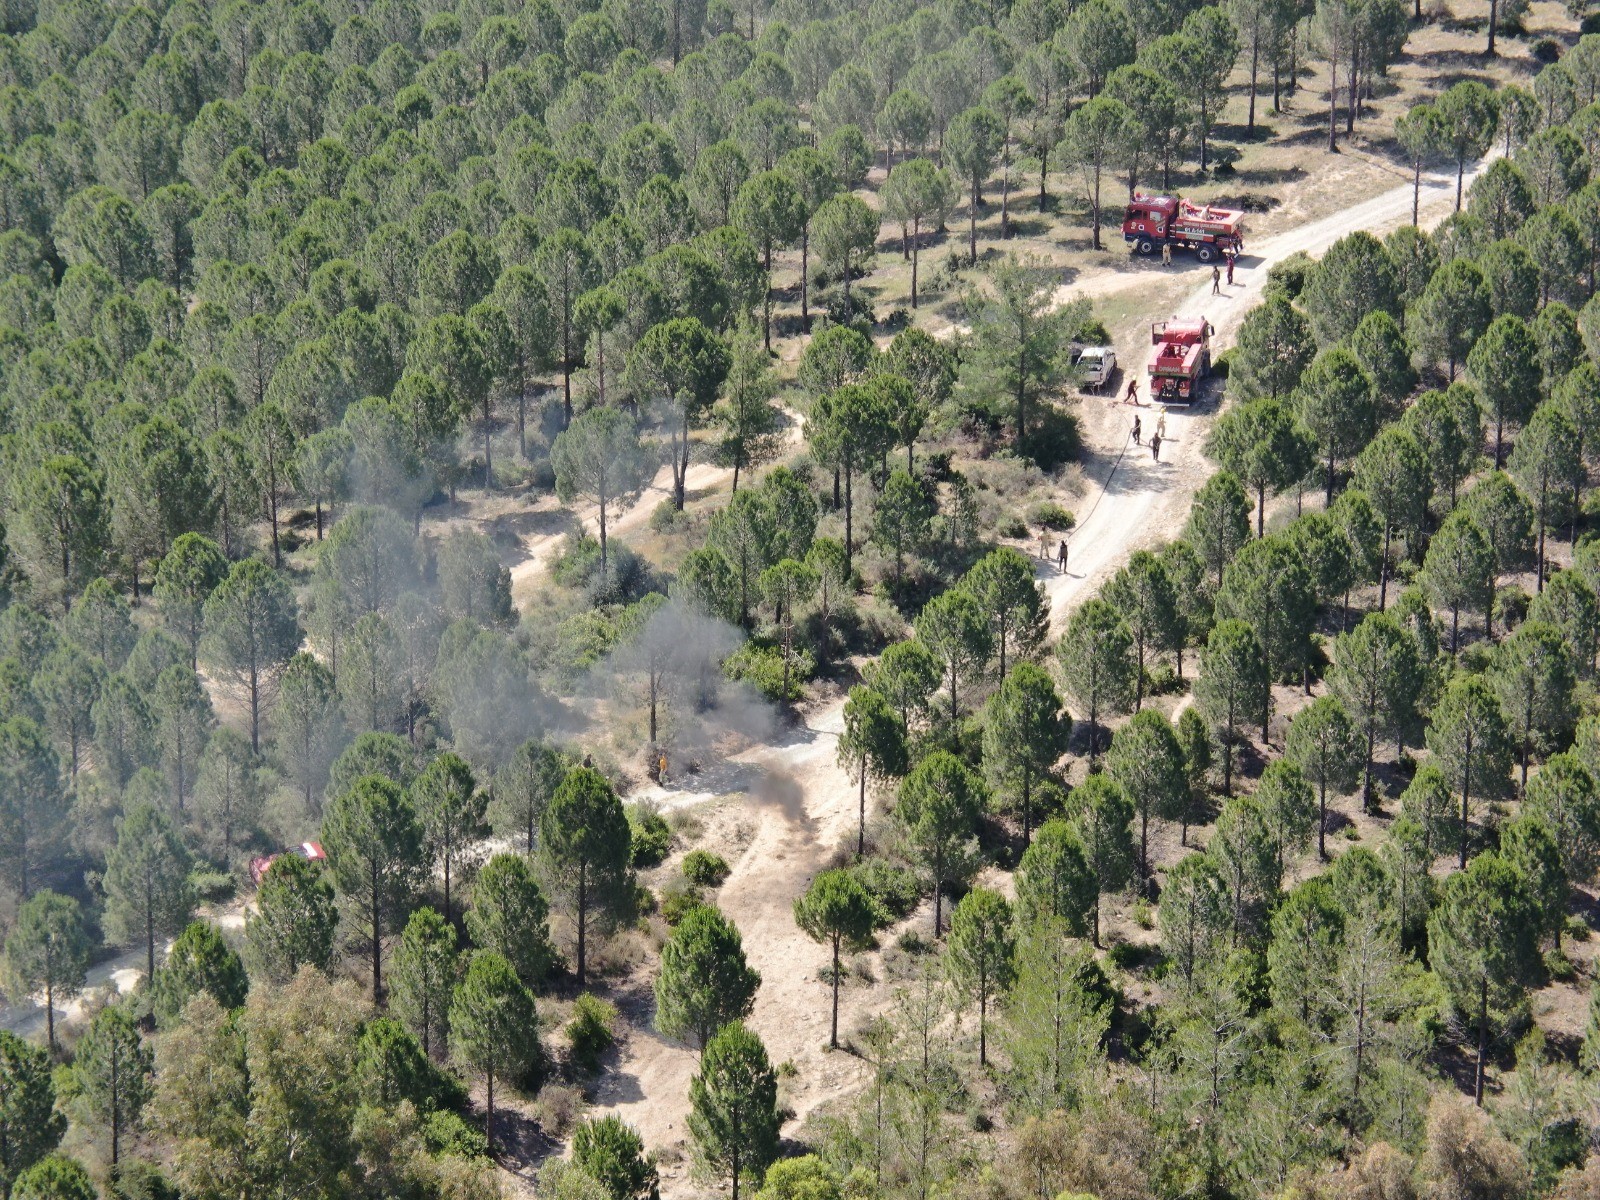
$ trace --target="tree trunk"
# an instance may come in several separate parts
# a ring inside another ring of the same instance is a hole
[[[865,795],[867,771],[865,755],[863,758],[860,769],[859,793],[858,858],[864,857]]]
[[[1327,806],[1327,787],[1325,774],[1319,788],[1318,852],[1321,860],[1326,862],[1328,857],[1325,842]]]
[[[840,968],[840,936],[836,931],[832,939],[832,1007],[831,1016],[830,1049],[838,1049],[838,1011]]]
[[[1328,141],[1328,152],[1337,152],[1337,51],[1330,53],[1329,106]]]
[[[808,302],[809,280],[808,262],[809,254],[809,219],[803,227],[802,234],[801,304],[802,314],[802,328],[804,332],[809,332],[810,327],[809,306]]]
[[[1255,122],[1259,61],[1260,33],[1259,23],[1252,38],[1251,51],[1251,59],[1249,79],[1249,92],[1247,130],[1253,133]]]
[[[371,904],[370,909],[372,927],[371,950],[371,970],[372,992],[374,1006],[379,1006],[381,991],[381,906],[378,865],[374,858],[370,867]]]
[[[1389,574],[1389,558],[1391,545],[1392,527],[1386,524],[1385,528],[1383,554],[1380,566],[1380,611],[1384,611],[1386,607],[1386,595],[1387,581]]]
[[[969,256],[971,261],[975,266],[976,260],[976,218],[980,200],[980,192],[979,181],[975,173],[971,187],[969,205]]]
[[[578,935],[577,950],[577,979],[580,986],[586,982],[586,963],[585,959],[586,937],[587,863],[580,863],[577,914]]]
[[[1480,979],[1480,1004],[1477,1034],[1477,1050],[1474,1077],[1474,1091],[1475,1103],[1478,1107],[1482,1107],[1485,1077],[1485,1064],[1487,1044],[1487,993],[1488,989],[1487,976]]]
[[[492,1068],[486,1072],[486,1140],[488,1156],[492,1159],[494,1154],[493,1126],[494,1120],[494,1074]]]
[[[912,266],[911,283],[911,306],[913,310],[918,309],[918,276],[920,241],[920,219],[913,221],[913,232],[911,244],[911,262]]]

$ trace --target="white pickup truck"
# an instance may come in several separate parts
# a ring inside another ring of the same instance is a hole
[[[1081,386],[1088,391],[1097,392],[1111,379],[1117,368],[1116,350],[1109,346],[1090,346],[1083,349],[1078,355],[1075,362]]]

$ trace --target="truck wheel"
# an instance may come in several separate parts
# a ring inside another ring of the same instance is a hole
[[[1214,248],[1209,244],[1202,244],[1197,248],[1196,255],[1200,262],[1205,263],[1211,262],[1216,256]]]
[[[1149,238],[1143,238],[1138,241],[1136,245],[1137,251],[1142,255],[1151,255],[1154,251],[1154,244]]]

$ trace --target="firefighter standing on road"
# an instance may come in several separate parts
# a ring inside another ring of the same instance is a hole
[[[1220,288],[1221,274],[1219,266],[1213,265],[1211,272],[1212,276],[1213,290],[1212,294],[1216,295],[1220,294]]]
[[[1141,444],[1141,418],[1136,414],[1134,418],[1131,430],[1132,439],[1135,445]]]
[[[1227,261],[1227,283],[1230,287],[1234,285],[1235,264],[1237,255],[1229,254]]]
[[[1155,435],[1160,438],[1166,437],[1166,409],[1162,408],[1159,413],[1158,419],[1155,431]]]
[[[1057,560],[1058,569],[1061,574],[1067,572],[1068,558],[1068,545],[1064,538],[1059,541]]]
[[[1162,248],[1162,260],[1164,266],[1171,266],[1172,262],[1171,242],[1163,241]]]
[[[1162,439],[1159,433],[1154,433],[1151,438],[1149,443],[1151,448],[1153,461],[1159,462],[1159,456]]]

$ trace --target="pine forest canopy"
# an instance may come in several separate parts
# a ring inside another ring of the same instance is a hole
[[[0,970],[11,1032],[0,1032],[0,1197],[498,1197],[542,1146],[535,1195],[562,1200],[743,1193],[756,1198],[1589,1196],[1600,1183],[1591,1106],[1600,1035],[1587,902],[1600,861],[1600,550],[1590,472],[1600,459],[1600,36],[1508,0],[1465,32],[1391,0],[1312,5],[744,0],[493,3],[18,0],[0,12]],[[1086,300],[1061,301],[1062,265],[1112,275],[1102,233],[1121,188],[1230,187],[1236,158],[1357,137],[1404,163],[1411,224],[1273,264],[1234,338],[1216,408],[1185,417],[1185,466],[1180,520],[1064,602],[1078,451],[1102,435],[1075,400],[1074,345],[1112,340]],[[742,795],[662,816],[645,798],[723,786],[699,770],[734,747],[771,779],[732,837]],[[619,1070],[640,1080],[642,1124],[581,1112],[583,1090]],[[1404,86],[1389,71],[1427,53],[1473,55],[1472,79]],[[1455,175],[1454,214],[1425,230],[1423,173]],[[147,978],[126,997],[94,984],[114,947]],[[673,1071],[635,1070],[641,1045],[681,1044]],[[843,1049],[861,1066],[848,1088],[824,1054]]]

